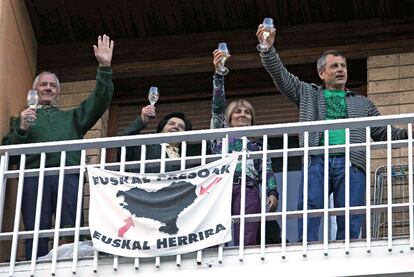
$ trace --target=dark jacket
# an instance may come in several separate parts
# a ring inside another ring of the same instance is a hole
[[[138,135],[146,126],[139,115],[127,128],[120,132],[120,136],[134,135]],[[161,158],[161,145],[157,144],[152,145],[146,145],[146,160],[152,160]],[[141,146],[131,146],[126,148],[126,161],[140,161],[141,157]],[[145,173],[160,173],[160,163],[158,162],[154,164],[147,164],[145,167]],[[167,163],[165,168],[165,172],[176,171],[180,169],[180,165],[174,165]],[[118,157],[120,157],[120,152],[118,152]],[[131,171],[136,171],[135,169]],[[180,153],[181,155],[181,148]]]

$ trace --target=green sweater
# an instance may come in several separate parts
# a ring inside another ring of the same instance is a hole
[[[49,107],[37,109],[35,124],[27,130],[20,129],[20,118],[17,118],[12,124],[11,129],[7,136],[3,138],[2,143],[4,145],[30,143],[82,139],[88,130],[93,127],[109,106],[112,98],[114,89],[112,81],[112,70],[108,67],[99,67],[97,72],[95,89],[77,108],[66,111],[61,110],[55,107]],[[72,151],[66,153],[66,165],[79,165],[80,161],[80,151]],[[55,167],[60,165],[60,153],[47,153],[46,160],[46,167]],[[40,153],[33,155],[28,155],[26,161],[26,168],[39,168],[40,162]]]

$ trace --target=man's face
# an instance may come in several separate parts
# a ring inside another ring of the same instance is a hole
[[[164,127],[162,131],[162,133],[174,132],[185,131],[185,123],[182,119],[175,117],[171,117],[173,118],[170,118]]]
[[[347,81],[347,70],[346,61],[344,57],[340,56],[335,56],[330,54],[327,55],[325,60],[326,62],[325,68],[319,73],[320,78],[324,81],[326,89],[337,90],[345,90],[345,85]]]
[[[44,105],[49,105],[56,104],[56,103],[58,99],[59,91],[58,86],[56,80],[53,75],[49,74],[42,74],[41,76],[40,74],[38,81],[36,85],[36,89],[38,93],[39,99],[39,104]]]

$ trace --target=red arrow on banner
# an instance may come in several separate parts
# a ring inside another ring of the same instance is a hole
[[[205,188],[201,186],[200,191],[200,195],[203,195],[209,191],[212,186],[220,182],[223,179],[220,177],[216,177],[214,181],[213,179],[213,182],[206,186]]]
[[[128,231],[131,226],[135,226],[133,222],[133,221],[132,217],[130,217],[124,220],[127,223],[124,226],[119,229],[118,233],[118,237],[123,237],[126,232]]]

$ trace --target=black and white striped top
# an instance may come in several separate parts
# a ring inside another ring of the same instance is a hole
[[[299,78],[288,72],[282,63],[274,47],[272,47],[269,51],[261,54],[262,63],[272,78],[276,86],[281,93],[287,96],[290,101],[296,104],[299,109],[299,119],[301,122],[306,121],[312,121],[325,120],[325,101],[322,87],[299,80]],[[373,116],[381,115],[375,105],[366,96],[358,95],[351,91],[347,91],[345,98],[347,107],[348,118],[355,118]],[[350,155],[351,163],[365,171],[365,151],[352,151]],[[350,143],[364,143],[366,140],[364,128],[350,129]],[[387,131],[386,127],[373,127],[371,130],[371,138],[375,141],[387,140]],[[408,137],[407,130],[393,127],[392,130],[392,140],[405,139]],[[309,146],[318,146],[321,138],[322,132],[309,132]],[[304,143],[303,134],[299,134],[299,138],[300,146],[303,147]]]

